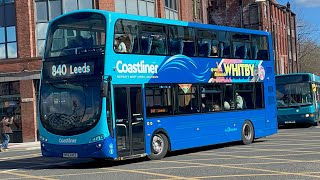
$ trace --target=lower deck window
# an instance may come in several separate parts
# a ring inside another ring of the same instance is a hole
[[[218,84],[211,83],[207,84],[146,84],[145,91],[145,96],[147,116],[160,116],[184,114],[201,113],[209,113],[223,111],[236,111],[250,109],[264,108],[264,88],[262,83],[247,83],[225,84]]]

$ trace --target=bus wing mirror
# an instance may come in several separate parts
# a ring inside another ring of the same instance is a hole
[[[109,83],[111,80],[111,76],[103,76],[101,86],[101,96],[103,97],[107,97],[108,95],[109,87]]]

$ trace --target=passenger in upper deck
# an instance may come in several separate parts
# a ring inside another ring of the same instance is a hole
[[[61,51],[60,56],[76,54],[76,53],[75,49],[78,48],[82,48],[84,47],[86,43],[86,39],[81,36],[82,35],[76,35],[78,36],[74,36],[76,37],[68,41],[68,45],[62,49],[62,53]]]
[[[212,44],[211,47],[210,57],[218,57],[218,47],[217,46]]]
[[[115,38],[114,41],[114,49],[116,52],[125,53],[127,52],[127,47],[124,41],[125,38],[123,37],[117,37],[119,38]]]

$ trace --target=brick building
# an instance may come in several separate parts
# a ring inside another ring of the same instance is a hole
[[[285,6],[277,4],[276,0],[210,0],[208,5],[209,17],[209,23],[214,24],[255,29],[264,30],[272,33],[275,64],[277,74],[282,74],[298,72],[297,46],[296,29],[296,15],[291,11],[289,3]]]
[[[79,9],[93,9],[91,8],[155,17],[207,23],[207,0],[30,0],[0,0],[0,117],[9,112],[15,115],[15,125],[12,126],[14,132],[12,138],[12,142],[28,142],[37,140],[37,98],[41,64],[41,55],[43,51],[48,22],[52,19],[64,13]]]

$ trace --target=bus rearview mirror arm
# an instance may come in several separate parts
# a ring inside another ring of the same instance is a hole
[[[108,95],[109,82],[112,80],[112,77],[108,75],[104,76],[102,76],[101,89],[101,96],[103,97],[107,97]]]

